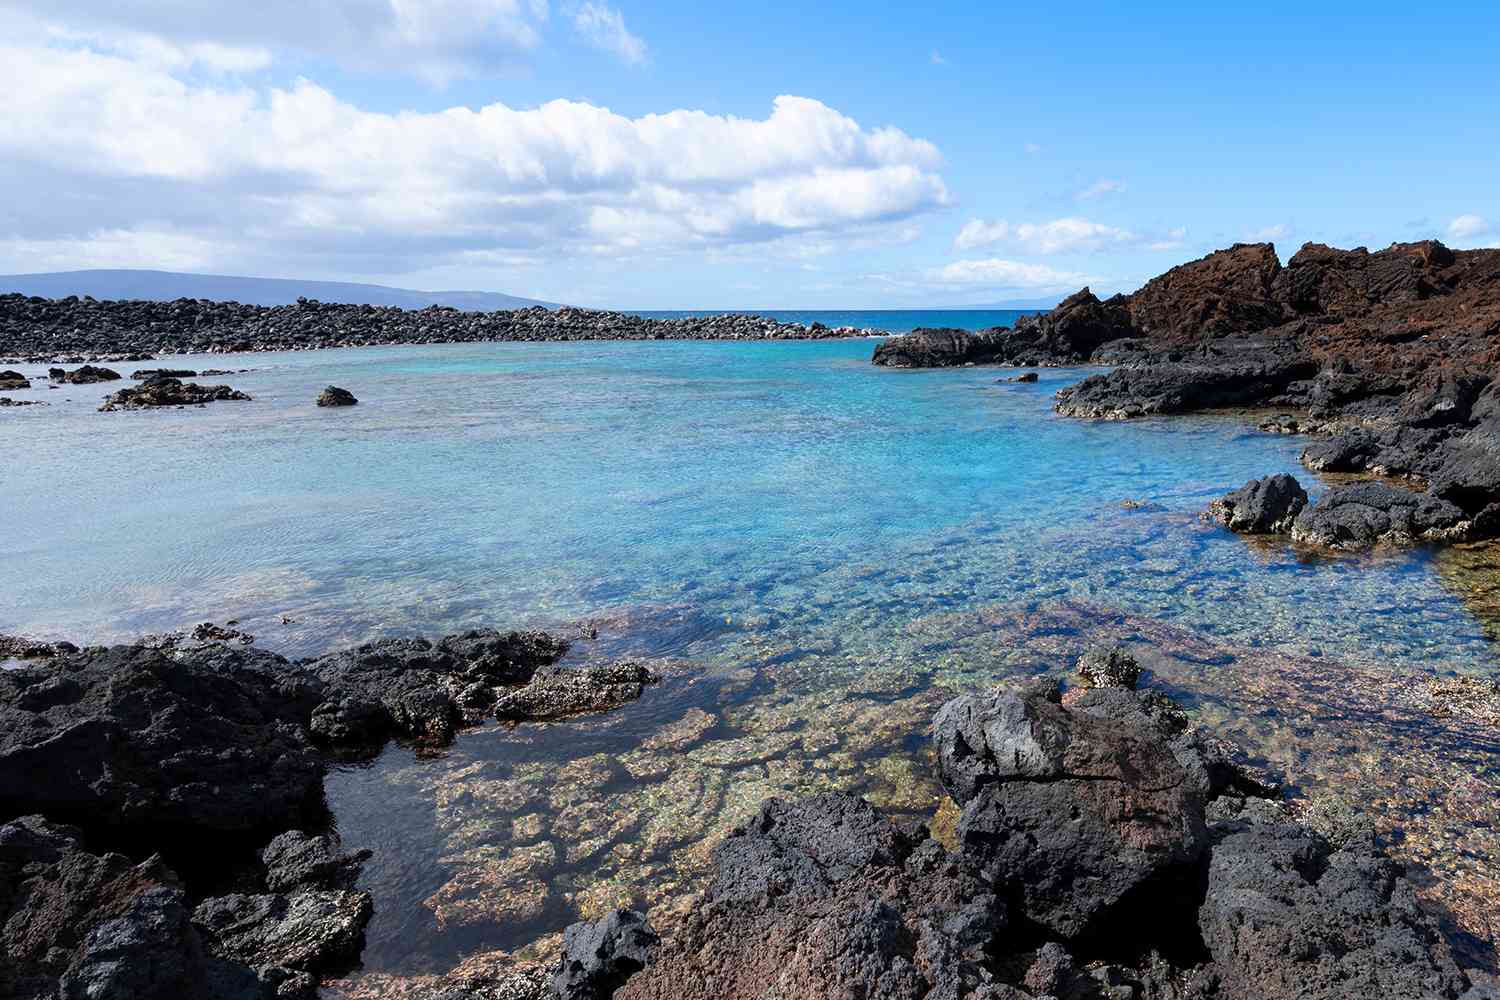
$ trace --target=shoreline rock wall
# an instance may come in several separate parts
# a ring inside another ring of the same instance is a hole
[[[359,346],[479,342],[599,340],[799,340],[871,336],[879,331],[786,323],[763,317],[734,313],[686,319],[648,319],[626,313],[566,307],[552,310],[542,307],[474,313],[436,306],[418,310],[301,300],[295,305],[270,307],[187,299],[172,301],[103,301],[86,298],[47,299],[7,293],[0,296],[0,356],[42,361],[69,355],[150,357],[156,355],[298,350]]]

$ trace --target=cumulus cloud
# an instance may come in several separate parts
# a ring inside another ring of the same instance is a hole
[[[926,277],[932,284],[952,288],[984,288],[1005,291],[1058,291],[1078,288],[1088,283],[1089,279],[1082,274],[1058,270],[1045,265],[994,258],[957,261],[927,272]]]
[[[1110,195],[1123,193],[1127,188],[1123,181],[1111,179],[1102,179],[1077,192],[1075,196],[1078,200],[1093,200],[1105,197]]]
[[[579,7],[573,16],[574,28],[588,43],[601,50],[615,54],[628,64],[637,65],[645,62],[647,54],[646,43],[628,30],[621,13],[605,4],[589,2]]]
[[[869,129],[815,99],[778,97],[766,118],[741,118],[685,109],[631,118],[591,104],[559,100],[528,110],[504,105],[389,114],[361,109],[305,79],[288,88],[260,87],[184,74],[161,62],[83,47],[0,44],[0,84],[11,97],[0,121],[0,183],[30,195],[9,212],[10,240],[0,250],[9,269],[24,270],[34,257],[86,259],[99,248],[170,247],[173,261],[190,255],[221,267],[273,252],[283,268],[316,260],[318,270],[370,274],[504,255],[505,259],[734,246],[797,237],[832,239],[913,218],[948,203],[936,147],[894,128]]]
[[[514,64],[541,43],[540,30],[548,15],[547,0],[258,0],[254,3],[214,4],[185,0],[0,0],[0,9],[38,18],[60,36],[92,36],[96,45],[137,44],[143,39],[184,50],[211,45],[233,53],[293,52],[332,60],[351,68],[406,71],[438,81],[488,73]]]
[[[1450,222],[1447,228],[1448,237],[1458,240],[1464,240],[1488,234],[1492,228],[1490,223],[1484,218],[1476,214],[1465,214],[1457,217]]]

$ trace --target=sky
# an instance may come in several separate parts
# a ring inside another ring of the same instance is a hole
[[[129,267],[496,291],[571,304],[623,308],[932,308],[1053,299],[1087,285],[1100,294],[1132,290],[1161,270],[1238,241],[1273,241],[1284,261],[1305,241],[1374,248],[1434,236],[1457,248],[1500,245],[1500,7],[1467,3],[1056,4],[680,3],[673,0],[263,0],[249,5],[167,0],[0,0],[0,273]]]

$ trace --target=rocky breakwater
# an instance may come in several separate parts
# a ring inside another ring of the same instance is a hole
[[[294,305],[267,307],[204,300],[148,301],[99,301],[89,298],[46,299],[0,294],[0,354],[41,360],[77,353],[92,355],[202,353],[308,349],[376,345],[511,341],[721,339],[726,340],[797,340],[869,335],[873,331],[787,323],[755,315],[732,314],[676,319],[648,319],[626,313],[572,308],[467,312],[438,305],[418,310],[300,300]]]
[[[159,408],[164,407],[201,406],[218,401],[250,401],[253,397],[225,385],[206,386],[195,383],[186,383],[177,378],[163,375],[152,375],[137,386],[124,388],[106,397],[99,408],[100,412]]]
[[[173,633],[126,646],[88,648],[7,640],[5,649],[34,661],[0,673],[0,925],[0,996],[42,1000],[91,997],[130,999],[312,997],[320,980],[357,963],[373,901],[354,884],[366,855],[342,850],[322,798],[329,754],[372,754],[388,738],[443,744],[461,727],[491,717],[501,696],[523,690],[567,650],[567,642],[544,634],[482,629],[439,640],[387,640],[297,663],[240,642],[199,642]],[[578,708],[600,711],[642,691],[608,686]]]
[[[1371,828],[1337,810],[1296,808],[1283,799],[1273,776],[1261,773],[1232,746],[1190,726],[1186,715],[1162,694],[1136,692],[1122,652],[1091,656],[1085,676],[1117,686],[1060,692],[1055,682],[958,698],[944,706],[932,724],[939,776],[961,811],[953,841],[939,842],[925,826],[895,823],[855,796],[836,794],[769,802],[715,852],[712,884],[685,915],[664,924],[646,965],[612,995],[627,1000],[826,997],[1123,1000],[1353,1000],[1370,997],[1478,999],[1500,995],[1469,980],[1431,916],[1420,909],[1406,874],[1377,848]]]

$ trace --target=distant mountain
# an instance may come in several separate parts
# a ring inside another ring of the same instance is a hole
[[[26,274],[0,276],[0,293],[13,292],[50,298],[87,295],[102,300],[142,299],[168,301],[180,298],[204,299],[270,306],[291,304],[301,297],[332,303],[383,305],[417,310],[435,304],[471,311],[487,311],[557,304],[491,292],[469,291],[419,291],[370,284],[195,274],[148,270],[118,269]]]

